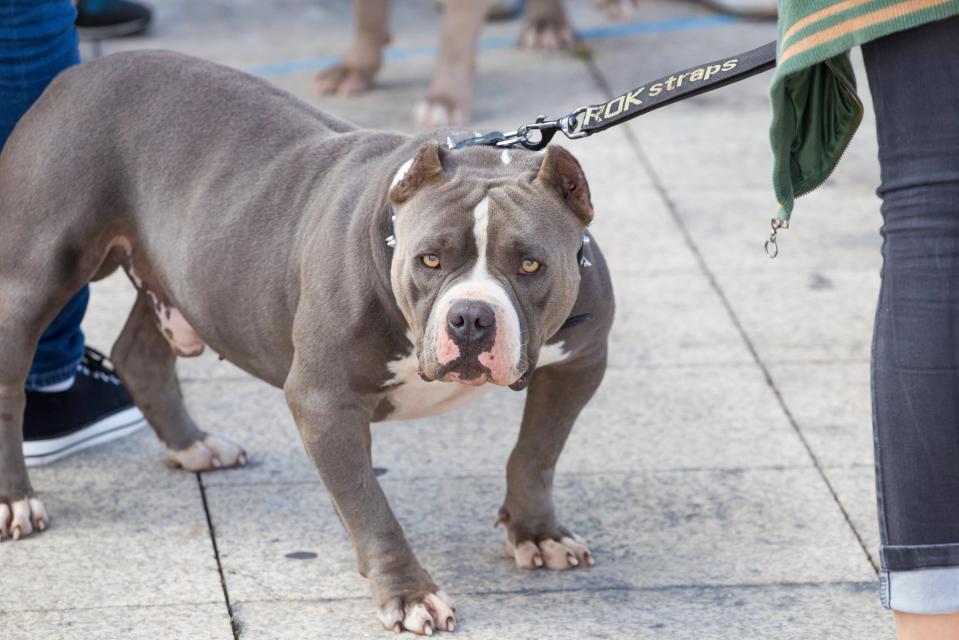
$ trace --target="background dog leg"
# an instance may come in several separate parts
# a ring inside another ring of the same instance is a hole
[[[570,24],[561,0],[529,0],[526,15],[525,23],[521,31],[519,46],[526,48],[567,48],[572,46],[574,42],[574,32]]]
[[[323,95],[353,96],[369,89],[382,63],[382,50],[390,41],[388,22],[389,18],[389,0],[354,0],[354,12],[356,23],[356,32],[353,43],[342,57],[340,64],[317,75],[314,84],[316,92]]]
[[[531,569],[543,566],[559,570],[592,564],[592,557],[584,542],[557,521],[552,496],[553,475],[557,461],[576,418],[598,388],[605,370],[606,357],[605,350],[575,361],[555,364],[536,371],[528,393],[520,434],[507,466],[507,495],[496,522],[503,523],[507,530],[507,553],[512,556],[519,567]]]
[[[175,367],[176,355],[159,330],[148,297],[141,292],[128,319],[112,350],[112,356],[117,373],[131,394],[135,402],[167,448],[167,460],[169,465],[195,471],[240,465],[246,463],[247,455],[241,446],[224,436],[206,433],[198,428],[186,410],[177,380]]]
[[[396,631],[406,630],[428,635],[435,630],[452,630],[455,625],[455,611],[448,597],[443,594],[417,560],[374,475],[369,451],[372,404],[344,389],[326,390],[318,388],[318,382],[329,379],[328,371],[307,371],[295,360],[292,372],[284,388],[287,399],[305,447],[355,547],[360,574],[368,578],[380,619],[386,629]]]
[[[425,99],[415,107],[414,114],[415,123],[418,129],[425,130],[450,126],[463,126],[470,120],[476,62],[476,48],[479,35],[494,0],[448,0],[445,4],[439,53],[430,86]]]

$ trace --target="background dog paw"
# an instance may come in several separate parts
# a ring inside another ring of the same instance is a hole
[[[46,529],[49,522],[49,518],[40,499],[35,497],[25,497],[19,500],[11,501],[0,498],[0,541],[10,538],[15,541],[30,534],[35,531],[42,531]]]
[[[571,536],[563,536],[558,539],[549,537],[539,539],[535,542],[531,540],[526,540],[515,545],[508,540],[506,544],[506,553],[515,560],[517,567],[527,569],[535,569],[543,567],[553,570],[565,570],[577,567],[586,567],[594,564],[593,556],[583,540],[575,534]]]
[[[446,98],[426,98],[414,107],[414,122],[418,131],[425,131],[440,128],[465,126],[468,117],[463,108]]]
[[[315,75],[314,88],[318,95],[334,95],[342,97],[350,97],[366,92],[372,85],[375,72],[342,65],[338,65]]]
[[[453,631],[456,623],[456,609],[449,597],[441,591],[428,593],[421,597],[393,597],[384,606],[379,609],[378,615],[385,628],[397,632],[404,630],[410,631],[418,635],[432,635],[435,630]]]
[[[177,451],[167,449],[166,458],[168,465],[190,471],[201,471],[232,467],[245,465],[248,458],[247,454],[241,445],[223,435],[210,433],[202,441],[198,440],[185,449]]]
[[[538,17],[529,16],[520,33],[519,44],[520,48],[543,49],[570,48],[574,43],[574,31],[564,16],[546,15]]]
[[[617,20],[622,20],[631,16],[636,10],[640,3],[639,0],[594,0],[595,7],[606,14],[611,18]]]

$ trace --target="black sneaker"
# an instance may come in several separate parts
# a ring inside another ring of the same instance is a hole
[[[126,0],[78,0],[76,26],[81,40],[100,40],[141,34],[146,30],[151,20],[152,14],[150,9],[144,5]]]
[[[49,393],[28,390],[24,418],[24,454],[27,466],[37,466],[49,463],[81,450],[128,435],[145,425],[146,421],[117,376],[109,359],[94,349],[87,347],[83,360],[78,368],[73,386],[66,391]]]

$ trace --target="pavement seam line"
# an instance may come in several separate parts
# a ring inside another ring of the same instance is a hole
[[[853,523],[850,515],[840,500],[835,488],[826,475],[822,465],[799,427],[798,423],[775,383],[768,368],[764,363],[736,313],[690,233],[688,228],[676,208],[654,167],[631,128],[624,126],[624,133],[638,160],[652,182],[653,190],[658,194],[681,234],[687,246],[693,254],[703,274],[707,279],[711,288],[717,296],[744,343],[766,380],[768,386],[800,441],[858,543],[874,573],[878,574],[878,567],[861,534]],[[610,85],[594,61],[590,59],[585,62],[597,82],[608,96],[615,95]]]
[[[850,580],[846,581],[767,582],[761,583],[672,584],[642,587],[630,585],[613,585],[607,586],[595,585],[578,588],[556,588],[512,590],[460,591],[449,592],[453,596],[465,596],[478,597],[504,595],[529,596],[570,593],[629,592],[644,593],[677,590],[708,590],[765,589],[771,587],[787,589],[797,589],[813,587],[847,587],[861,589],[871,589],[876,585],[872,582]],[[219,600],[206,602],[143,604],[116,604],[54,608],[42,607],[11,610],[6,610],[2,613],[9,616],[24,613],[50,613],[114,609],[167,608],[199,608],[220,604]],[[340,597],[312,597],[269,599],[249,599],[237,600],[234,604],[265,604],[272,605],[288,603],[316,603],[369,602],[369,595]]]
[[[563,471],[560,477],[591,477],[614,476],[621,478],[639,478],[655,474],[700,473],[738,474],[752,472],[808,470],[814,466],[810,463],[722,467],[689,466],[685,467],[646,467],[639,471],[618,469],[582,471]],[[221,490],[237,487],[255,487],[310,486],[323,487],[321,479],[302,479],[276,480],[270,479],[258,480],[224,481],[209,485],[208,489]],[[380,483],[388,485],[395,482],[425,481],[434,480],[452,481],[475,480],[501,480],[504,474],[491,472],[462,475],[429,475],[395,476],[380,479]],[[842,470],[869,467],[863,464],[856,464],[846,466],[828,465],[828,468]]]
[[[870,590],[876,586],[872,582],[850,580],[848,581],[817,581],[785,582],[781,581],[760,583],[672,584],[643,587],[631,585],[593,585],[580,588],[552,588],[512,590],[452,591],[448,593],[454,597],[465,596],[469,597],[510,596],[530,597],[541,595],[576,593],[586,594],[616,592],[629,593],[645,593],[683,590],[702,591],[747,590],[767,589],[771,587],[787,590],[792,589],[831,587]],[[349,596],[347,597],[303,597],[272,599],[245,599],[237,602],[244,605],[299,603],[310,603],[321,604],[334,603],[365,602],[369,600],[368,596]]]
[[[184,608],[202,608],[220,605],[223,601],[217,600],[215,601],[196,601],[176,603],[140,603],[92,605],[56,607],[41,607],[17,609],[8,609],[0,610],[0,617],[22,613],[47,613],[125,609],[161,609]]]
[[[231,630],[234,640],[239,640],[239,626],[234,614],[218,548],[212,517],[209,507],[201,472],[195,473],[212,546],[225,603],[230,623]]]

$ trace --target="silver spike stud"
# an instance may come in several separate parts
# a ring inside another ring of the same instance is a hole
[[[386,237],[385,241],[388,247],[393,248],[395,248],[396,243],[396,239],[394,235],[389,235],[391,236]]]

